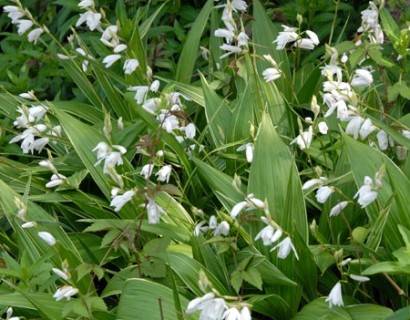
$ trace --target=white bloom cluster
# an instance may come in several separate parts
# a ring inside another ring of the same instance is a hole
[[[278,37],[272,42],[277,44],[276,50],[281,50],[285,49],[285,48],[288,43],[292,43],[295,47],[307,50],[312,50],[320,43],[318,36],[313,31],[309,30],[305,31],[307,38],[302,38],[297,32],[299,28],[289,27],[282,24],[283,31],[279,32]]]
[[[123,183],[121,175],[116,172],[115,167],[123,164],[122,155],[124,155],[127,151],[125,147],[118,145],[114,145],[110,146],[104,142],[100,142],[92,151],[97,153],[97,161],[95,164],[95,166],[99,165],[104,160],[103,172],[108,175],[121,187],[123,187]]]
[[[225,43],[219,47],[227,52],[219,57],[222,59],[234,53],[241,53],[243,49],[247,47],[249,38],[243,29],[240,32],[232,13],[240,11],[242,12],[247,10],[247,5],[245,1],[241,0],[233,0],[232,2],[228,0],[226,4],[218,6],[223,8],[222,18],[221,18],[226,28],[220,28],[215,30],[214,34],[216,37],[225,38]]]
[[[33,105],[28,108],[24,105],[21,106],[17,108],[17,112],[21,114],[19,115],[14,122],[15,126],[20,129],[26,129],[21,133],[10,140],[9,144],[21,141],[21,146],[22,152],[26,154],[30,152],[32,155],[35,150],[40,153],[49,142],[50,141],[49,136],[54,136],[61,137],[61,126],[55,126],[51,128],[45,124],[41,123],[42,120],[48,109],[46,106],[40,105]]]
[[[212,235],[216,237],[220,235],[224,236],[228,235],[230,230],[230,226],[228,222],[224,220],[219,223],[217,221],[217,217],[213,214],[210,218],[208,224],[206,221],[202,221],[195,227],[194,232],[194,236],[199,236],[202,232],[206,232],[209,230],[213,230]]]
[[[262,216],[261,219],[267,226],[262,229],[256,236],[254,240],[256,241],[260,239],[263,241],[263,246],[270,246],[281,238],[283,234],[283,229],[272,220]],[[294,246],[290,237],[286,236],[285,238],[270,250],[271,251],[278,249],[277,256],[281,259],[285,259],[292,250],[295,255],[296,259],[299,259],[297,252]]]
[[[263,55],[263,56],[267,62],[268,61],[272,66],[272,67],[265,69],[262,74],[266,82],[270,82],[275,80],[281,77],[281,73],[282,73],[277,64],[275,60],[269,55]]]
[[[372,1],[369,2],[369,7],[365,10],[361,12],[362,19],[361,26],[357,31],[359,33],[367,33],[370,42],[373,43],[383,44],[384,40],[384,36],[381,25],[379,23],[379,9],[377,5]],[[360,44],[360,42],[356,44]]]
[[[215,294],[211,292],[204,295],[204,296],[196,298],[189,302],[186,313],[190,314],[199,311],[201,312],[200,319],[215,320],[251,320],[251,314],[249,308],[246,306],[241,307],[241,311],[236,307],[229,307],[224,299],[219,297],[215,297]]]
[[[82,0],[78,5],[78,7],[85,10],[85,12],[81,14],[80,13],[80,17],[77,21],[75,26],[78,27],[85,23],[87,23],[86,24],[90,31],[97,30],[101,32],[102,30],[100,24],[102,16],[101,13],[96,12],[95,8],[94,7],[94,1],[92,0]]]
[[[378,194],[376,190],[376,189],[382,187],[381,178],[376,177],[376,184],[373,184],[373,179],[367,175],[364,179],[364,183],[359,189],[357,193],[355,194],[354,199],[358,198],[358,204],[361,205],[361,208],[364,208],[377,199]],[[376,176],[378,175],[377,173]]]
[[[17,26],[17,31],[19,35],[23,34],[31,28],[33,27],[34,23],[31,19],[31,15],[25,8],[21,7],[20,3],[17,3],[19,6],[8,5],[3,7],[4,12],[6,12],[11,20],[11,22]],[[31,30],[28,34],[28,41],[36,44],[39,38],[44,31],[42,27],[38,27]],[[21,19],[26,16],[30,19]]]

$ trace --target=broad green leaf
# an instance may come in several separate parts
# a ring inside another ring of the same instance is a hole
[[[191,28],[179,58],[176,75],[176,81],[183,83],[189,83],[191,79],[198,54],[199,46],[201,37],[207,23],[210,13],[213,8],[214,0],[208,0],[203,7],[197,18]]]
[[[379,12],[382,28],[392,42],[395,42],[398,38],[399,33],[400,35],[400,30],[390,13],[386,8],[382,8]]]
[[[321,319],[344,320],[383,320],[387,317],[392,314],[392,310],[386,307],[372,304],[351,305],[344,307],[335,307],[329,308],[328,304],[325,300],[325,298],[320,298],[303,307],[303,308],[296,316],[291,319],[296,320],[310,320]]]
[[[157,283],[142,279],[128,279],[125,283],[119,302],[116,320],[146,320],[148,314],[151,319],[157,319],[172,320],[179,319],[182,315],[178,316],[174,304],[173,291],[167,287]],[[181,296],[180,300],[183,307],[186,308],[188,301],[186,298]]]
[[[211,88],[203,76],[201,78],[205,101],[205,112],[207,120],[208,129],[214,143],[217,147],[221,146],[227,141],[227,137],[229,133],[230,124],[232,116],[232,113],[225,99],[223,99],[217,95],[215,91]]]
[[[83,123],[62,111],[55,108],[54,111],[65,133],[68,137],[78,155],[90,173],[94,180],[108,200],[111,196],[110,191],[111,189],[108,183],[108,179],[102,171],[101,166],[95,166],[97,159],[95,153],[92,152],[99,142],[103,141],[102,135],[93,128]]]
[[[282,228],[291,234],[298,232],[305,241],[308,236],[308,229],[305,205],[299,177],[293,157],[288,148],[283,142],[277,133],[268,114],[265,113],[263,117],[255,147],[254,156],[250,171],[248,189],[248,194],[252,193],[258,198],[262,200],[266,199],[272,216]]]

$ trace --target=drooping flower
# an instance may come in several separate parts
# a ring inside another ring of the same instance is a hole
[[[320,203],[325,203],[329,197],[334,191],[334,189],[328,186],[322,186],[317,190],[316,197],[317,201]]]
[[[36,28],[29,32],[28,36],[28,40],[29,42],[33,42],[35,45],[37,42],[37,41],[43,32],[44,32],[42,28]]]
[[[222,59],[234,53],[238,53],[242,52],[242,49],[240,47],[227,44],[224,44],[220,46],[220,50],[221,49],[228,52],[226,53],[221,56],[220,55],[220,59]]]
[[[362,124],[360,128],[359,133],[361,139],[364,139],[375,130],[376,130],[376,128],[372,123],[372,122],[368,117]]]
[[[388,137],[387,133],[383,130],[380,130],[377,134],[376,136],[378,141],[378,143],[380,150],[384,150],[383,151],[387,149],[389,145]]]
[[[366,282],[370,280],[371,279],[365,276],[350,274],[349,277],[354,280],[360,282]]]
[[[263,76],[265,81],[268,82],[273,81],[281,77],[281,71],[277,68],[266,68],[262,73]]]
[[[230,214],[232,218],[236,218],[239,214],[240,212],[246,208],[248,208],[248,210],[260,208],[265,208],[265,204],[262,200],[255,198],[253,194],[249,194],[245,199],[245,201],[240,202],[235,205],[232,209]]]
[[[154,80],[150,86],[149,90],[156,93],[157,92],[158,92],[160,85],[160,81],[158,80]]]
[[[214,33],[215,37],[220,37],[225,38],[225,42],[229,44],[232,43],[233,39],[235,35],[235,34],[232,30],[219,28],[220,29],[216,29]]]
[[[124,73],[128,75],[134,72],[139,65],[139,61],[136,59],[127,59],[124,64],[123,69],[124,69]]]
[[[320,133],[324,135],[326,135],[328,131],[328,127],[326,122],[322,121],[320,123],[319,121],[318,128]]]
[[[69,300],[80,291],[79,290],[69,285],[65,285],[57,289],[57,290],[52,297],[56,299],[56,301],[59,301],[65,298],[68,300]]]
[[[185,135],[187,139],[194,139],[196,134],[196,128],[194,124],[193,123],[189,123],[185,128]]]
[[[295,46],[302,49],[308,50],[312,50],[319,44],[319,40],[317,36],[313,31],[307,30],[306,32],[309,38],[302,38],[297,40],[294,45]]]
[[[226,221],[221,221],[214,230],[213,235],[215,237],[219,235],[227,236],[228,235],[230,230],[230,226],[228,222]]]
[[[50,181],[44,186],[47,188],[52,188],[58,186],[62,184],[66,178],[64,175],[60,174],[53,174],[51,177]]]
[[[89,10],[82,14],[80,14],[80,18],[78,20],[76,24],[76,28],[77,27],[81,25],[85,22],[90,31],[92,31],[96,29],[100,29],[100,21],[102,17],[102,15]]]
[[[158,182],[159,181],[168,183],[169,181],[172,170],[172,166],[170,165],[164,165],[156,174]]]
[[[264,247],[265,246],[269,246],[271,245],[278,240],[282,236],[283,232],[280,228],[279,228],[275,230],[271,225],[268,225],[262,229],[256,236],[254,240],[256,241],[260,239],[262,239]]]
[[[250,163],[252,162],[253,158],[254,144],[252,143],[247,143],[237,148],[237,151],[241,151],[245,150],[247,162]]]
[[[38,231],[38,236],[43,240],[50,246],[54,246],[56,244],[56,240],[49,232],[41,231],[39,233]]]
[[[331,308],[334,306],[342,306],[344,305],[343,300],[341,286],[340,282],[337,282],[336,284],[331,290],[328,297],[327,297],[325,301],[328,302],[329,302],[329,307]]]
[[[51,270],[57,275],[61,278],[67,281],[69,278],[69,274],[66,272],[57,268],[52,268]]]
[[[21,35],[23,34],[29,29],[33,26],[33,22],[31,20],[23,19],[21,20],[16,20],[15,23],[18,27],[18,34]]]
[[[241,47],[246,47],[248,44],[248,39],[249,39],[248,35],[244,32],[240,32],[237,38],[238,46]]]
[[[145,165],[144,165],[140,173],[142,175],[143,175],[146,180],[148,180],[150,177],[152,173],[154,166],[154,164],[147,164]]]
[[[369,86],[372,82],[373,84],[373,77],[370,71],[369,71],[365,69],[359,69],[355,70],[355,73],[351,82],[351,86],[356,87],[364,87]]]
[[[247,3],[243,0],[232,0],[232,6],[235,11],[246,11],[247,9]]]
[[[278,258],[283,259],[284,259],[288,256],[291,251],[293,251],[297,260],[299,260],[299,258],[296,250],[289,236],[284,239],[280,243],[270,250],[271,251],[278,249],[278,253],[277,254]]]
[[[86,9],[90,7],[94,6],[94,1],[92,0],[82,0],[78,5],[79,8]]]
[[[301,150],[303,150],[309,148],[313,138],[313,129],[311,125],[308,129],[308,131],[301,132],[291,143],[292,144],[296,142]]]
[[[365,208],[366,207],[375,200],[376,200],[378,195],[376,190],[375,192],[372,187],[373,183],[373,179],[367,176],[364,179],[364,183],[359,189],[357,193],[355,194],[354,198],[355,200],[358,196],[358,202],[361,206],[361,208]]]
[[[288,43],[296,41],[298,39],[297,28],[290,27],[283,25],[281,26],[285,29],[283,31],[279,32],[279,34],[275,40],[272,42],[277,44],[276,50],[283,50],[287,44]]]
[[[129,47],[125,44],[119,44],[115,46],[113,50],[114,53],[119,53],[124,51]]]
[[[335,205],[331,210],[329,214],[330,217],[339,215],[340,212],[348,205],[348,201],[342,201]]]
[[[115,195],[112,200],[110,204],[110,206],[114,207],[114,211],[117,212],[119,212],[125,204],[131,201],[135,194],[135,191],[133,190],[129,190],[124,193],[125,194],[119,195]]]
[[[163,213],[163,208],[158,205],[155,201],[149,198],[148,197],[148,202],[146,206],[148,216],[148,220],[149,224],[158,224],[160,220],[160,216],[162,211]]]
[[[353,135],[354,139],[358,139],[360,129],[362,124],[364,120],[362,117],[358,116],[354,116],[349,122],[345,130],[346,134],[350,134]]]
[[[105,57],[102,62],[103,62],[104,65],[105,63],[105,67],[108,68],[112,66],[115,62],[121,58],[121,55],[119,54],[113,54]]]

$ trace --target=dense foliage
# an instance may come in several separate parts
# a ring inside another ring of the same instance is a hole
[[[0,214],[0,305],[3,318],[10,319],[308,319],[409,319],[410,210],[410,119],[408,112],[410,95],[409,30],[407,1],[329,1],[325,0],[267,1],[254,0],[162,1],[85,0],[25,1],[0,1],[4,12],[1,17],[0,92]]]

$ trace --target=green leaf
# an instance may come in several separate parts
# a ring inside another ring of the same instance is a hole
[[[208,18],[213,8],[214,0],[208,0],[203,7],[193,25],[192,25],[181,53],[178,62],[176,74],[176,81],[183,83],[189,83],[191,79],[198,53],[200,41],[202,34],[208,20]]]
[[[328,304],[325,300],[325,298],[319,298],[308,304],[294,317],[291,319],[296,320],[308,320],[321,319],[344,320],[381,320],[392,314],[392,310],[386,307],[370,304],[351,305],[344,307],[335,307],[329,308]]]
[[[398,38],[399,33],[400,35],[400,30],[390,13],[386,8],[382,8],[379,12],[382,28],[392,42],[394,42],[399,39]]]
[[[118,306],[117,316],[116,320],[146,320],[148,314],[151,319],[176,320],[182,317],[182,315],[178,315],[174,303],[173,291],[169,288],[157,283],[152,282],[142,279],[130,279],[125,282]],[[188,301],[185,297],[180,296],[180,300],[183,308],[186,308]]]

